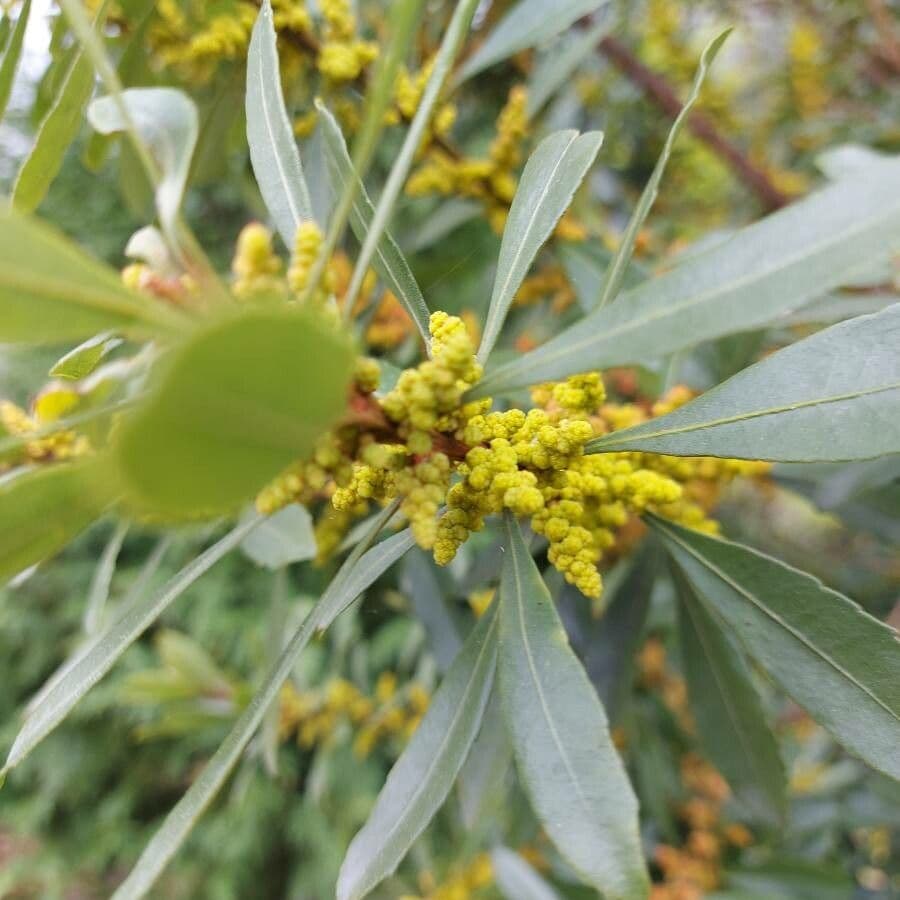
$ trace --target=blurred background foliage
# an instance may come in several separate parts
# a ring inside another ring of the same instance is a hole
[[[602,21],[583,23],[539,50],[524,52],[462,84],[419,161],[495,160],[479,188],[421,190],[403,200],[397,235],[432,308],[468,314],[474,324],[486,306],[507,193],[498,158],[513,172],[542,128],[602,128],[607,135],[598,167],[518,300],[510,351],[529,348],[558,329],[580,290],[602,267],[666,139],[673,98],[684,97],[705,39],[726,24],[736,28],[702,93],[700,124],[679,139],[650,224],[640,235],[637,271],[663,267],[692,244],[689,253],[815,186],[842,157],[822,151],[849,142],[885,152],[900,152],[900,10],[892,0],[638,0],[611,5]],[[277,574],[245,555],[232,555],[198,582],[0,793],[0,897],[106,897],[245,703],[284,629],[325,585],[331,565],[297,564]],[[328,898],[346,845],[365,818],[391,764],[416,723],[471,611],[483,609],[500,567],[488,532],[468,544],[448,571],[436,573],[413,554],[305,654],[272,720],[237,775],[165,876],[158,897]],[[787,829],[777,833],[746,814],[699,751],[677,655],[671,582],[644,556],[620,562],[608,575],[608,602],[629,606],[652,589],[651,609],[626,686],[627,702],[614,713],[615,732],[638,791],[658,899],[900,897],[900,790],[847,756],[800,710],[764,687],[789,770],[791,805]],[[241,226],[264,214],[243,141],[243,61],[254,3],[117,0],[106,8],[108,38],[126,83],[185,86],[201,107],[201,135],[185,211],[212,259],[225,270]],[[718,509],[729,534],[808,571],[898,625],[900,466],[890,459],[851,465],[780,465],[771,484],[734,484]],[[499,837],[547,877],[562,898],[585,898],[536,826],[508,773],[486,774],[478,797],[455,795],[380,897],[515,899],[485,852]],[[100,522],[53,562],[0,592],[0,744],[9,745],[22,706],[83,639],[85,601],[114,525]],[[152,199],[131,153],[83,128],[38,212],[118,268],[129,236],[152,217]],[[315,184],[317,155],[309,100],[322,93],[352,131],[370,56],[364,44],[383,38],[383,8],[364,0],[352,34],[325,27],[300,3],[281,3],[285,85]],[[0,189],[7,192],[74,50],[64,22],[51,4],[36,4],[28,51],[0,137]],[[702,390],[774,346],[824,320],[799,317],[767,332],[724,339],[682,361],[678,379]],[[572,641],[603,693],[609,673],[591,660],[616,637],[612,618],[594,619],[585,601],[557,586]],[[524,86],[533,98],[563,53],[578,61],[529,127],[507,129],[510,146],[495,148],[515,88]],[[1,350],[0,394],[25,405],[43,384],[54,354]],[[141,582],[160,538],[150,528],[126,534],[108,593],[111,607]],[[404,313],[386,301],[374,315],[369,336],[393,365],[408,363],[416,346]],[[835,299],[834,318],[851,314],[896,291],[894,272]],[[421,31],[407,89],[440,40],[448,4],[434,3]],[[651,369],[614,373],[614,391],[623,399],[659,394],[664,375]],[[154,581],[172,574],[209,533],[185,529],[166,546]],[[499,1],[478,12],[479,35],[509,6]],[[398,144],[398,129],[390,129],[378,151],[384,169]],[[350,62],[328,58],[329,41],[353,50]],[[588,28],[598,28],[595,42],[573,50]],[[404,121],[403,94],[398,92],[393,121]],[[4,2],[7,21],[19,5]]]

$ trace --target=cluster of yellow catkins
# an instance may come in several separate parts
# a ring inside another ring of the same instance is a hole
[[[344,678],[333,678],[321,687],[300,691],[289,682],[281,691],[279,712],[279,731],[282,742],[292,738],[304,749],[310,749],[332,740],[343,731],[352,731],[354,751],[361,757],[368,756],[376,746],[395,737],[405,741],[413,734],[430,703],[430,694],[420,683],[414,681],[398,688],[396,675],[385,671],[379,677],[370,696]]]
[[[419,546],[432,551],[437,564],[447,565],[472,532],[482,529],[486,517],[506,511],[529,519],[532,529],[548,541],[548,561],[588,597],[599,597],[602,585],[599,567],[604,553],[614,550],[619,530],[647,510],[701,530],[715,531],[718,524],[707,515],[720,486],[736,475],[763,472],[762,464],[629,453],[584,454],[584,446],[593,436],[646,419],[643,407],[607,404],[601,375],[588,373],[534,389],[535,409],[491,412],[490,398],[465,403],[465,393],[482,377],[471,339],[462,320],[439,311],[431,316],[431,358],[403,372],[392,390],[377,398],[377,363],[363,362],[354,389],[362,412],[321,439],[311,459],[294,465],[259,496],[258,507],[266,513],[288,502],[330,495],[333,507],[342,514],[360,514],[372,500],[383,504],[397,497]],[[678,389],[651,411],[658,416],[690,398],[690,392]]]
[[[0,472],[18,465],[40,463],[60,462],[82,456],[90,451],[90,443],[86,437],[70,430],[61,430],[45,436],[27,439],[19,451],[0,458]],[[55,420],[56,416],[41,415],[40,396],[35,405],[35,414],[31,415],[12,402],[0,399],[0,436],[7,435],[18,437],[27,437]]]

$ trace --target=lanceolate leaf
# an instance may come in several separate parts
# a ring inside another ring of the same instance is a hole
[[[276,37],[270,0],[264,0],[254,26],[248,54],[246,102],[247,134],[252,166],[262,195],[271,216],[286,246],[293,249],[297,227],[301,221],[313,219],[312,205],[299,153],[283,100]]]
[[[136,507],[164,516],[202,515],[231,510],[249,499],[293,460],[308,455],[317,439],[345,409],[353,355],[349,341],[312,312],[267,305],[229,315],[192,335],[160,362],[160,377],[150,397],[123,420],[115,435],[115,453],[126,499]]]
[[[11,92],[22,51],[25,33],[29,19],[32,4],[31,0],[24,0],[17,19],[15,27],[4,52],[0,68],[0,120],[4,116]]]
[[[385,230],[376,248],[372,262],[373,266],[386,285],[402,303],[415,324],[427,346],[430,342],[429,323],[429,311],[418,285],[400,249],[389,232]],[[317,104],[320,125],[323,134],[329,171],[335,194],[340,195],[344,190],[348,181],[357,177],[340,128],[331,113],[321,104]],[[363,184],[359,181],[356,195],[350,211],[350,225],[358,241],[364,241],[375,211]]]
[[[900,303],[879,313],[847,320],[773,354],[674,412],[644,424],[591,441],[586,451],[635,450],[677,455],[694,455],[790,461],[833,461],[863,459],[900,452]]]
[[[19,170],[13,190],[12,202],[15,208],[24,212],[32,212],[39,206],[60,170],[66,153],[78,134],[83,122],[84,111],[93,91],[94,83],[94,67],[83,46],[79,45],[76,49],[69,69],[51,106],[41,124],[30,152]],[[101,31],[106,18],[108,0],[102,4],[95,17],[95,27]]]
[[[660,184],[675,143],[697,100],[710,65],[730,32],[730,28],[712,40],[703,51],[689,96],[672,125],[660,155],[622,237],[620,245],[610,265],[605,278],[602,291],[596,303],[598,309],[615,299],[622,285],[625,273],[633,253],[636,239],[657,197]]]
[[[298,656],[316,632],[326,627],[413,544],[409,530],[389,538],[366,552],[361,552],[381,530],[387,520],[383,515],[377,520],[358,553],[349,557],[316,606],[289,639],[283,652],[242,714],[203,771],[171,812],[145,849],[131,873],[114,894],[113,900],[135,900],[146,895],[218,792],[232,771],[297,662]]]
[[[575,192],[595,159],[603,139],[602,132],[589,132],[580,136],[576,130],[557,132],[545,138],[530,157],[523,172],[505,227],[498,263],[498,268],[478,356],[482,362],[488,357],[498,337],[512,300],[540,249],[569,205]]]
[[[28,472],[8,474],[0,480],[0,584],[25,569],[59,550],[100,515],[112,500],[112,491],[105,484],[96,462],[89,459],[81,462],[51,465]]]
[[[0,209],[0,342],[48,343],[83,339],[104,330],[115,329],[140,338],[178,326],[182,317],[145,298],[140,298],[126,289],[115,272],[87,256],[50,226],[7,209]]]
[[[496,882],[506,900],[560,900],[559,895],[534,869],[521,855],[505,847],[498,846],[491,853]]]
[[[128,530],[128,523],[124,521],[117,524],[98,561],[91,583],[84,616],[84,630],[89,636],[97,632],[102,621],[120,551]]]
[[[651,525],[660,533],[670,554],[704,605],[730,634],[734,635],[780,687],[834,735],[846,748],[878,770],[900,780],[900,645],[896,632],[867,614],[849,599],[823,586],[817,579],[747,547],[692,531],[652,516]]]
[[[500,586],[500,650],[498,660],[499,686],[519,772],[540,822],[562,855],[587,882],[609,899],[646,897],[648,886],[638,831],[637,804],[623,767],[610,738],[604,709],[569,645],[552,600],[528,551],[516,521],[507,514],[507,541]]]
[[[107,354],[122,344],[122,340],[109,332],[105,332],[89,339],[62,357],[53,367],[50,372],[51,377],[76,381],[86,377],[94,371]]]
[[[156,205],[161,225],[174,247],[179,245],[179,220],[181,204],[198,135],[198,113],[194,103],[184,92],[170,88],[132,88],[122,92],[119,99],[125,106],[139,134],[150,151],[159,169],[159,177],[155,191]],[[92,126],[103,135],[127,131],[128,122],[124,119],[116,97],[106,96],[96,100],[88,107],[88,117]]]
[[[257,564],[276,571],[292,563],[314,558],[316,554],[316,543],[311,516],[305,507],[292,503],[265,520],[260,527],[254,530],[243,543],[241,549]]]
[[[894,159],[888,164],[873,166],[833,184],[738,232],[733,238],[687,260],[669,272],[622,294],[619,300],[570,327],[538,349],[488,373],[470,396],[488,396],[539,382],[559,380],[571,374],[614,366],[645,362],[722,335],[749,330],[801,305],[886,261],[900,249],[900,160]]]
[[[787,804],[785,771],[776,740],[766,721],[749,672],[741,656],[706,609],[680,571],[675,569],[675,579],[680,600],[678,608],[683,666],[699,737],[713,763],[726,778],[739,804],[761,820],[776,827],[783,822]]]
[[[482,618],[472,632],[433,698],[427,713],[401,756],[391,771],[366,824],[353,840],[342,865],[337,887],[337,900],[361,900],[395,869],[445,800],[477,734],[492,686],[496,659],[497,616],[493,607]]]
[[[511,56],[518,51],[534,46],[555,36],[583,17],[589,15],[605,4],[606,0],[558,0],[550,5],[544,0],[520,0],[504,17],[477,50],[473,53],[462,67],[455,80],[456,84]]]
[[[188,588],[215,563],[240,543],[261,520],[257,517],[238,526],[186,566],[143,603],[128,607],[89,648],[41,698],[41,702],[34,707],[15,740],[3,768],[3,773],[17,765],[64,719],[75,705],[109,670],[132,643]],[[52,516],[48,513],[45,520]]]

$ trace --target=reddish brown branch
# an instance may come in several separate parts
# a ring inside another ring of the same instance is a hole
[[[708,146],[729,165],[742,182],[752,189],[767,210],[775,210],[787,204],[789,200],[772,182],[765,172],[752,163],[740,149],[720,133],[711,119],[702,113],[693,112],[688,119],[687,125],[691,132]],[[642,63],[627,47],[614,37],[608,36],[599,41],[599,49],[618,69],[643,90],[646,95],[668,116],[673,119],[681,112],[682,104],[666,80]]]

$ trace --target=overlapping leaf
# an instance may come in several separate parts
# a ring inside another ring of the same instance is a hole
[[[0,120],[4,116],[21,56],[25,34],[31,12],[32,0],[24,0],[10,38],[0,62]]]

